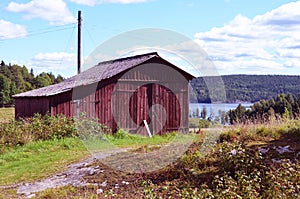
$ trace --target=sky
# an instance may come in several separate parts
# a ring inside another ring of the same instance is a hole
[[[77,69],[76,65],[77,41],[77,11],[82,10],[82,54],[85,59],[100,45],[119,35],[131,31],[149,28],[168,30],[186,37],[203,49],[216,68],[217,73],[221,75],[236,74],[267,74],[300,75],[300,1],[282,0],[213,0],[209,1],[203,0],[17,0],[13,1],[7,0],[0,0],[0,59],[7,63],[25,65],[28,69],[33,68],[34,73],[49,72],[67,77],[76,75]],[[177,45],[177,52],[186,51],[188,46],[180,48]],[[168,59],[176,62],[176,58],[164,55]],[[121,56],[120,52],[117,45],[115,51]],[[131,35],[137,40],[142,38],[135,35]],[[165,46],[155,46],[163,50]],[[102,56],[99,61],[104,61]]]

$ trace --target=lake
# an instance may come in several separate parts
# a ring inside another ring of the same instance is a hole
[[[206,103],[190,103],[189,108],[190,112],[191,113],[189,114],[193,116],[196,112],[197,107],[199,110],[199,116],[204,107],[206,107],[207,115],[208,118],[212,113],[214,116],[218,116],[219,114],[219,110],[228,112],[230,109],[234,109],[240,104],[238,103],[212,103],[214,104]],[[250,106],[254,104],[252,103],[241,103],[246,109],[250,109]]]

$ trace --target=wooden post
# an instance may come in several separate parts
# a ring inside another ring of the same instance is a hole
[[[145,126],[149,137],[150,137],[151,139],[152,135],[150,131],[150,129],[146,120],[143,120]]]
[[[78,45],[77,60],[77,73],[79,74],[81,71],[81,23],[82,19],[81,16],[81,12],[79,9],[78,14]]]

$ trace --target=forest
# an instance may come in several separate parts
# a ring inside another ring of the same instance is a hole
[[[287,94],[289,93],[296,97],[300,91],[300,76],[282,75],[227,75],[221,76],[222,80],[223,80],[226,94],[226,101],[221,101],[224,103],[255,102],[262,100],[267,100],[271,98],[276,98],[278,94],[284,93]],[[213,79],[215,77],[199,77],[192,80],[191,85],[196,96],[197,100],[192,102],[205,103],[211,103],[211,96],[209,96],[209,92],[207,87],[205,83],[205,80]]]
[[[0,68],[0,107],[8,106],[12,106],[14,103],[12,96],[19,93],[46,86],[57,83],[61,82],[65,79],[60,75],[55,76],[51,73],[45,73],[45,72],[35,75],[33,69],[28,70],[25,66],[21,66],[14,64],[13,65],[9,64],[8,65],[1,61]]]

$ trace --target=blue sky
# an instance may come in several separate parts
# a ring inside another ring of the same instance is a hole
[[[199,0],[25,0],[2,0],[0,4],[1,11],[0,18],[0,58],[7,63],[14,63],[32,68],[37,73],[44,72],[51,72],[68,77],[76,74],[76,54],[77,48],[76,44],[77,32],[76,25],[77,11],[82,10],[83,23],[82,32],[82,38],[83,57],[86,58],[98,45],[119,34],[137,29],[148,28],[158,28],[170,30],[185,35],[205,50],[215,66],[219,74],[299,74],[300,64],[300,1],[278,0],[266,0],[262,1],[254,0],[213,0],[209,1]]]

